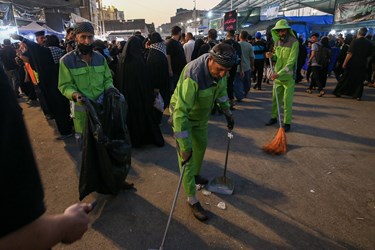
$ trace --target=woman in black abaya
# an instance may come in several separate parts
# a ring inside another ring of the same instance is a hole
[[[169,105],[170,98],[169,89],[169,81],[168,64],[166,54],[166,47],[159,33],[153,32],[150,36],[150,46],[146,63],[147,69],[149,79],[155,95],[159,93],[162,97],[164,101],[164,109]],[[160,124],[162,117],[163,113],[156,109],[154,109],[155,117],[158,124]]]
[[[153,103],[154,99],[153,94],[153,89],[147,77],[146,66],[143,58],[142,49],[142,43],[140,39],[132,35],[127,42],[119,60],[115,85],[125,97],[128,105],[127,124],[133,148],[148,144],[154,144],[157,146],[164,146],[164,140],[159,127],[153,116]]]

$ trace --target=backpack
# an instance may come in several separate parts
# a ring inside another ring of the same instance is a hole
[[[228,40],[224,40],[223,43],[225,43],[231,45],[234,49],[236,53],[237,57],[237,63],[233,66],[236,66],[240,64],[241,60],[242,52],[240,44],[236,41],[231,39],[226,39]]]
[[[320,44],[316,44],[319,46],[319,50],[317,52],[316,57],[317,63],[323,67],[327,67],[330,63],[331,57],[331,51],[330,49],[325,47]]]

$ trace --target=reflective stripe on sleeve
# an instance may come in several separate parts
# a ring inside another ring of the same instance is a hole
[[[177,139],[187,138],[188,136],[188,131],[182,131],[180,132],[174,132],[174,137]]]
[[[288,67],[283,68],[285,69],[286,73],[290,74],[291,73],[292,73]]]
[[[217,100],[219,103],[223,103],[229,100],[228,96],[226,95],[224,96],[223,96],[219,98],[217,98]]]
[[[81,112],[86,112],[86,108],[84,106],[78,105],[74,105],[74,111]]]

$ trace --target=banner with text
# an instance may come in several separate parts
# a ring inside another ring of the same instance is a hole
[[[216,19],[210,20],[210,29],[222,30],[223,28],[223,18],[220,18]]]
[[[262,21],[266,20],[270,20],[274,19],[278,17],[279,10],[280,8],[280,4],[272,4],[270,5],[266,5],[261,7],[260,12],[260,20]]]
[[[374,20],[375,18],[375,0],[359,0],[361,1],[345,2],[340,3],[340,1],[337,2],[335,10],[335,14],[334,19],[335,23],[354,23],[363,21],[367,21]]]
[[[14,13],[14,17],[17,19],[25,20],[30,21],[45,22],[45,15],[44,10],[45,9],[36,7],[32,8],[29,8],[25,6],[13,5]]]
[[[237,10],[232,10],[234,11],[227,12],[225,13],[224,18],[224,31],[235,30],[237,29]]]

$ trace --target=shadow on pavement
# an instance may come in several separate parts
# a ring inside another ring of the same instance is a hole
[[[119,195],[107,203],[98,219],[94,223],[91,227],[113,241],[121,249],[159,249],[161,243],[168,218],[169,212],[164,212],[143,198],[134,193],[125,192]],[[165,244],[165,249],[209,249],[210,247],[195,233],[190,230],[185,226],[174,219],[172,219]],[[180,209],[178,204],[176,209]]]

